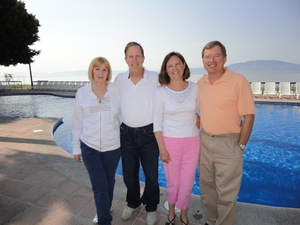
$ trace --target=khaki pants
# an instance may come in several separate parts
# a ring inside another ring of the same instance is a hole
[[[239,134],[210,135],[203,130],[200,131],[201,142],[200,169],[200,185],[202,202],[206,215],[208,225],[229,225],[234,224],[234,220],[235,214],[237,197],[240,187],[242,175],[243,157],[243,153],[240,149],[238,144]]]

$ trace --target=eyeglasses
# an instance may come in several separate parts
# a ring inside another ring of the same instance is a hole
[[[138,55],[134,56],[131,55],[126,57],[131,60],[135,59],[138,60],[139,60],[143,58],[143,56],[142,55]]]

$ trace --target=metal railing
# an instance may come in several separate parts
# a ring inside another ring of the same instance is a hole
[[[20,88],[22,89],[23,88],[22,81],[0,81],[1,82],[3,86],[15,89]]]

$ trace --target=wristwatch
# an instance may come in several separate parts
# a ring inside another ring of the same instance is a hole
[[[243,151],[245,149],[246,145],[240,144],[239,146]]]

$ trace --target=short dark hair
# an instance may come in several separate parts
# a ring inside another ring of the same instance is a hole
[[[170,52],[170,53],[166,55],[161,66],[161,69],[159,75],[159,83],[163,85],[165,84],[169,84],[170,82],[170,78],[167,72],[167,67],[166,69],[167,63],[172,56],[177,56],[185,66],[182,79],[185,80],[189,78],[190,76],[190,70],[184,58],[180,53],[176,52]]]
[[[127,52],[127,51],[129,47],[134,46],[139,46],[141,50],[142,55],[144,58],[144,51],[142,47],[139,43],[132,41],[133,42],[129,42],[125,47],[124,51],[125,57]]]
[[[225,46],[220,42],[218,41],[212,41],[208,43],[204,46],[204,47],[202,51],[202,59],[204,56],[204,51],[208,49],[210,49],[216,46],[220,46],[223,56],[226,57],[227,55]]]

